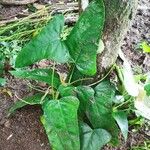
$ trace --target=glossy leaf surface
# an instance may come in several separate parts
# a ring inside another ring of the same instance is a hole
[[[81,118],[82,115],[83,117],[83,115],[86,111],[87,105],[89,102],[94,96],[94,91],[91,87],[85,86],[80,86],[76,87],[72,86],[65,86],[61,85],[59,88],[60,95],[63,97],[66,96],[75,96],[79,99],[80,103],[79,107],[78,112]]]
[[[15,66],[19,68],[20,67],[22,67],[30,65],[34,63],[43,59],[49,59],[62,63],[67,62],[70,56],[67,48],[65,44],[61,39],[60,35],[63,29],[64,25],[64,17],[61,15],[57,15],[53,17],[53,19],[49,21],[49,22],[38,35],[31,40],[21,51],[17,57]]]
[[[71,32],[66,41],[67,46],[71,56],[73,58],[77,68],[80,72],[86,75],[94,75],[96,72],[96,58],[99,41],[101,37],[104,24],[105,16],[104,11],[105,13],[104,3],[103,5],[103,0],[95,0],[94,2],[93,0],[81,15],[78,21]]]
[[[84,124],[82,124],[81,129],[81,150],[99,150],[106,144],[110,141],[111,137],[111,136],[106,130],[98,128],[99,129],[91,129],[88,125]]]
[[[119,144],[118,143],[118,128],[112,115],[112,102],[114,97],[115,91],[114,87],[112,86],[111,85],[109,81],[104,81],[95,87],[95,97],[89,101],[87,108],[87,115],[90,121],[94,128],[101,128],[105,129],[111,133],[112,137],[112,143],[115,145]]]
[[[77,112],[79,104],[79,102],[77,98],[75,97],[69,96],[71,97],[66,97],[62,98],[59,100],[52,100],[48,102],[43,105],[43,110],[44,114],[42,118],[42,122],[44,126],[50,142],[53,149],[56,150],[78,150],[80,149],[79,134],[79,129],[78,125]]]

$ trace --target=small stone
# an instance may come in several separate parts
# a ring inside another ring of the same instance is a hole
[[[5,122],[4,126],[7,128],[11,127],[10,126],[10,121],[9,120]]]
[[[7,140],[11,140],[10,139],[13,135],[13,133],[11,134],[7,137]]]

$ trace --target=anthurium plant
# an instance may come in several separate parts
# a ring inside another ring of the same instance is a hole
[[[89,85],[85,85],[83,81],[87,76],[92,78],[97,72],[96,60],[99,42],[102,36],[105,19],[105,8],[103,0],[93,0],[79,18],[79,19],[65,40],[61,36],[63,31],[64,23],[64,15],[54,15],[52,18],[38,35],[31,40],[20,52],[17,57],[15,65],[16,69],[15,71],[11,71],[11,74],[17,77],[31,80],[35,80],[46,83],[48,86],[47,90],[43,93],[38,92],[34,95],[17,102],[10,108],[9,113],[11,114],[21,107],[28,105],[40,105],[43,111],[43,115],[41,117],[41,121],[46,131],[52,149],[57,150],[99,150],[108,142],[114,145],[118,144],[118,138],[119,128],[120,128],[125,139],[127,139],[128,127],[128,123],[126,115],[123,111],[113,110],[113,102],[115,98],[116,88],[109,80],[105,80]],[[26,69],[26,67],[33,64],[43,59],[53,60],[54,66],[44,69]],[[55,63],[65,63],[69,65],[69,72],[66,79],[62,81],[55,68]]]

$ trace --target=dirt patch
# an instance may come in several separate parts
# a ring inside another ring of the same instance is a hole
[[[135,146],[140,146],[144,144],[143,141],[144,141],[148,140],[144,137],[145,136],[139,133],[133,133],[135,134],[131,133],[128,138],[128,141],[126,142],[121,142],[120,146],[117,148],[112,147],[108,145],[107,145],[102,149],[105,150],[133,150],[131,149]],[[138,148],[137,150],[139,150]]]
[[[8,20],[16,17],[20,14],[21,14],[24,9],[25,11],[25,6],[13,6],[9,7],[11,6],[6,6],[0,5],[0,20]]]
[[[122,48],[124,52],[131,62],[132,66],[137,72],[138,73],[139,70],[143,72],[148,72],[150,69],[150,55],[148,54],[143,54],[143,53],[139,48],[140,42],[141,44],[144,40],[145,41],[150,43],[150,1],[148,0],[140,0],[139,3],[138,10],[132,25],[129,31],[128,32],[123,44]],[[138,67],[138,71],[137,70]]]
[[[42,114],[41,108],[37,106],[31,107],[33,106],[28,106],[16,112],[16,114],[8,118],[7,117],[7,113],[8,109],[16,100],[16,96],[21,98],[28,95],[28,96],[34,94],[30,90],[26,84],[25,80],[21,80],[10,78],[7,87],[2,89],[4,90],[2,91],[8,91],[4,93],[1,92],[0,97],[0,144],[0,150],[49,150],[49,144],[44,130],[40,121],[40,117]],[[7,92],[12,93],[12,96],[10,97],[11,93],[9,96]]]
[[[49,144],[47,138],[46,133],[45,133],[41,123],[39,120],[40,117],[42,113],[39,107],[33,107],[29,106],[31,107],[26,107],[23,109],[19,111],[12,117],[8,119],[6,119],[4,124],[0,126],[0,149],[3,150],[49,150]]]

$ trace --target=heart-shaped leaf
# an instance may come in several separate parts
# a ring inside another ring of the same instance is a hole
[[[77,68],[80,72],[86,75],[94,75],[96,72],[96,57],[99,43],[100,37],[101,39],[104,24],[105,18],[105,10],[103,0],[93,0],[81,15],[78,21],[71,32],[66,41],[71,57],[73,58]]]
[[[95,87],[95,97],[92,97],[94,98],[90,100],[87,106],[87,110],[86,113],[91,123],[94,128],[101,128],[105,129],[111,133],[112,137],[112,143],[115,145],[119,144],[118,143],[118,128],[112,115],[112,103],[115,93],[115,88],[111,85],[109,81],[104,81]]]
[[[52,20],[49,21],[49,22],[38,35],[31,40],[21,51],[18,55],[16,61],[15,66],[19,68],[20,67],[22,67],[30,65],[34,63],[43,59],[49,59],[62,63],[67,62],[70,56],[67,48],[65,44],[61,39],[60,35],[63,29],[64,25],[64,19],[63,15],[55,15]]]
[[[99,150],[106,144],[111,140],[111,136],[106,130],[98,128],[99,129],[92,129],[86,124],[82,124],[81,127],[81,137],[80,135],[81,143],[81,150]]]
[[[10,71],[11,74],[19,78],[24,78],[28,79],[35,80],[47,83],[50,85],[52,85],[52,83],[53,82],[53,86],[56,88],[60,85],[60,81],[59,76],[56,72],[54,74],[53,81],[52,80],[52,77],[53,73],[52,69],[35,69],[33,70],[24,70]]]
[[[78,120],[77,113],[79,102],[77,98],[75,97],[73,97],[69,96],[71,97],[66,97],[62,98],[59,100],[52,100],[48,102],[43,105],[43,110],[44,114],[42,118],[42,122],[44,126],[50,142],[52,147],[52,149],[59,150],[78,150],[80,149],[79,134]]]

